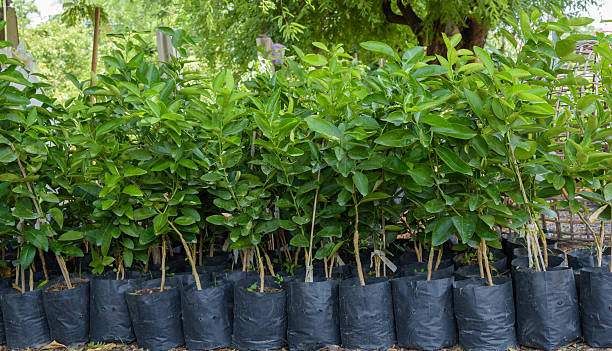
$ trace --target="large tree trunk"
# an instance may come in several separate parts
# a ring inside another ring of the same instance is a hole
[[[398,14],[393,11],[391,5],[391,0],[383,0],[382,7],[383,12],[390,23],[400,24],[409,26],[414,35],[418,38],[418,44],[427,47],[427,54],[432,56],[439,55],[446,58],[447,50],[442,37],[443,32],[450,38],[457,33],[461,33],[462,39],[457,48],[473,50],[474,46],[484,47],[488,32],[488,28],[483,21],[473,17],[468,18],[461,27],[451,22],[442,23],[438,21],[434,21],[432,26],[428,29],[424,28],[424,22],[413,10],[409,4],[403,4],[402,0],[397,0],[396,5],[402,14]]]

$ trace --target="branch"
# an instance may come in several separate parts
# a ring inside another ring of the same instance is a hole
[[[382,8],[383,12],[384,13],[386,18],[390,23],[394,23],[399,24],[408,25],[404,17],[397,14],[393,12],[391,8],[391,4],[390,0],[384,0],[382,4]]]
[[[410,4],[404,5],[403,0],[397,0],[398,7],[402,13],[404,19],[406,23],[411,29],[416,36],[422,24],[422,21],[417,15],[412,8]]]

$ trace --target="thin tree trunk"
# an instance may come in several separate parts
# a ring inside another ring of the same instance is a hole
[[[68,289],[72,289],[72,286],[69,274],[64,260],[63,257],[58,254],[55,254],[56,259],[60,268],[61,272],[66,284]]]
[[[165,242],[166,234],[162,235],[161,256],[161,269],[162,271],[160,287],[160,292],[164,291],[165,279],[166,273],[165,275],[166,267],[165,269],[166,253],[166,247]]]
[[[434,270],[437,271],[441,262],[443,254],[443,246],[440,246],[440,249],[438,255],[436,264]]]
[[[30,264],[29,271],[30,274],[29,279],[29,287],[30,291],[33,291],[34,289],[34,279],[33,274],[32,267]]]
[[[42,267],[44,276],[47,281],[49,280],[48,272],[46,266],[46,262],[43,251],[39,248],[38,250],[39,256],[41,260]]]
[[[427,271],[428,271],[427,275],[427,279],[428,281],[431,280],[432,271],[434,252],[434,247],[432,243],[428,259]]]
[[[100,15],[100,11],[101,11],[100,7],[96,7],[94,11],[94,33],[92,53],[91,76],[90,86],[94,85],[95,78],[97,70],[98,52],[99,37]],[[95,99],[93,95],[90,95],[90,99],[91,103],[95,103]]]
[[[258,244],[255,246],[258,260],[259,267],[259,271],[260,285],[259,290],[262,294],[264,291],[264,284],[265,280],[264,278],[265,276],[263,260],[260,253]]]
[[[357,268],[358,276],[361,286],[365,286],[365,282],[359,253],[359,232],[358,228],[359,222],[359,218],[358,205],[356,200],[354,197],[355,219],[354,227],[353,244],[355,253],[355,257]]]
[[[192,270],[192,274],[194,277],[196,285],[197,290],[202,290],[201,284],[198,273],[197,271],[195,262],[194,257],[191,253],[191,251],[182,234],[174,225],[170,220],[169,222],[168,222],[171,227],[179,237],[186,253]]]
[[[484,259],[484,263],[487,276],[488,283],[489,287],[494,285],[492,279],[491,272],[488,259],[487,248],[486,243],[484,239],[483,238],[481,242],[482,250],[482,255]]]
[[[145,273],[148,272],[150,258],[152,250],[151,246],[147,251],[147,256],[145,265],[144,270]]]
[[[266,264],[271,275],[274,276],[275,276],[275,272],[270,258],[266,251],[264,246],[262,246],[262,250],[266,261]]]
[[[484,278],[483,259],[483,257],[481,245],[479,245],[477,249],[477,254],[478,264],[479,268],[480,278]]]

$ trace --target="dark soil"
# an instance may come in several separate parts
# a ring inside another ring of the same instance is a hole
[[[58,292],[62,291],[69,290],[67,285],[65,281],[56,284],[50,287],[47,291],[50,292]],[[86,281],[79,280],[77,281],[71,281],[72,287],[73,288],[75,288],[81,285],[86,283]]]
[[[266,287],[264,285],[264,291],[262,291],[266,293],[281,292],[282,290],[282,289]],[[254,287],[252,286],[248,287],[244,289],[251,292],[260,292],[260,290],[259,286]]]
[[[147,289],[138,290],[133,293],[130,294],[132,295],[145,295],[162,292],[161,288],[145,288]],[[171,289],[167,287],[164,287],[163,291],[166,291]]]

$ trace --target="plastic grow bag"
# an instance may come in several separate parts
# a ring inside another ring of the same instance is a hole
[[[36,290],[22,294],[15,290],[3,294],[0,298],[0,304],[2,309],[7,345],[11,349],[20,349],[31,348],[45,345],[51,342],[47,320],[44,311],[42,296],[42,290]]]
[[[51,338],[56,341],[69,347],[86,343],[89,341],[89,281],[80,281],[78,286],[69,289],[58,291],[51,291],[48,289],[43,292],[43,303],[48,323]],[[54,288],[51,285],[50,289]]]
[[[287,332],[289,348],[293,350],[317,350],[327,345],[339,345],[340,343],[338,292],[339,281],[334,280],[321,280],[313,282],[295,281],[288,284],[287,297],[287,311],[288,325]]]
[[[159,288],[160,284],[160,278],[139,283],[134,290],[126,293],[126,300],[131,320],[138,345],[143,348],[153,351],[163,351],[183,345],[184,341],[181,318],[181,311],[180,292],[179,284],[176,279],[167,279],[164,291],[140,295],[134,294],[135,291],[147,288]]]
[[[530,256],[529,255],[527,249],[524,247],[518,247],[520,248],[515,248],[513,251],[513,258],[526,257]],[[548,255],[549,257],[553,256],[557,256],[562,258],[565,259],[565,252],[559,249],[553,248],[548,248]]]
[[[565,267],[565,262],[564,258],[557,256],[549,256],[548,259],[548,267],[552,268],[559,267]],[[511,264],[513,268],[513,271],[517,269],[517,267],[526,268],[530,267],[529,266],[529,261],[528,257],[519,257],[517,258],[513,259]]]
[[[587,248],[583,249],[573,250],[567,253],[567,259],[569,267],[576,271],[586,267],[597,267],[597,253],[595,249]],[[604,252],[602,259],[602,265],[609,265],[610,259],[610,250],[608,247]]]
[[[383,277],[378,278],[366,277],[366,286],[361,286],[357,278],[341,281],[339,289],[339,297],[340,329],[343,348],[368,350],[381,349],[388,349],[396,343],[391,286],[387,278]]]
[[[247,278],[236,283],[234,287],[234,316],[233,325],[232,348],[243,350],[258,350],[279,349],[285,345],[287,321],[286,314],[286,292],[274,278],[267,276],[264,281],[265,286],[279,290],[272,292],[263,292],[246,290],[253,284],[259,285],[259,278]]]
[[[401,275],[406,277],[410,276],[419,277],[426,279],[427,277],[427,269],[428,263],[424,262],[417,262],[404,265],[400,266]],[[454,267],[451,261],[445,260],[447,261],[442,261],[440,265],[437,270],[432,270],[432,279],[447,278],[452,276],[454,271]]]
[[[580,303],[583,338],[591,347],[612,347],[612,301],[610,297],[612,296],[612,274],[608,268],[594,267],[582,268],[580,277],[581,281]]]
[[[209,282],[202,282],[202,290],[198,291],[195,285],[195,283],[184,287],[181,291],[181,303],[182,309],[183,331],[187,348],[194,350],[207,350],[219,348],[226,348],[231,346],[233,314],[233,285],[231,282],[217,281],[216,285]]]
[[[468,351],[503,350],[516,347],[515,316],[513,297],[512,281],[507,277],[498,277],[493,279],[495,286],[487,286],[484,279],[472,279],[453,282],[453,303],[458,329],[458,342],[461,348]]]
[[[518,340],[521,345],[549,350],[555,349],[565,345],[575,340],[581,336],[578,300],[572,268],[556,267],[550,267],[545,271],[536,272],[533,268],[522,268],[514,269],[512,273],[515,288],[517,317],[517,334]]]
[[[217,280],[226,280],[230,282],[235,283],[245,279],[257,278],[259,273],[252,271],[213,271],[211,275],[212,275],[211,282],[213,283]]]
[[[391,280],[395,321],[398,345],[403,348],[433,350],[454,346],[457,342],[457,333],[453,305],[452,285],[453,281],[452,277],[427,281],[420,277],[413,276]]]
[[[116,280],[109,277],[94,278],[90,282],[90,339],[94,342],[115,342],[128,343],[135,340],[135,336],[133,330],[125,297],[126,292],[135,290],[138,285],[139,281],[134,279]]]

